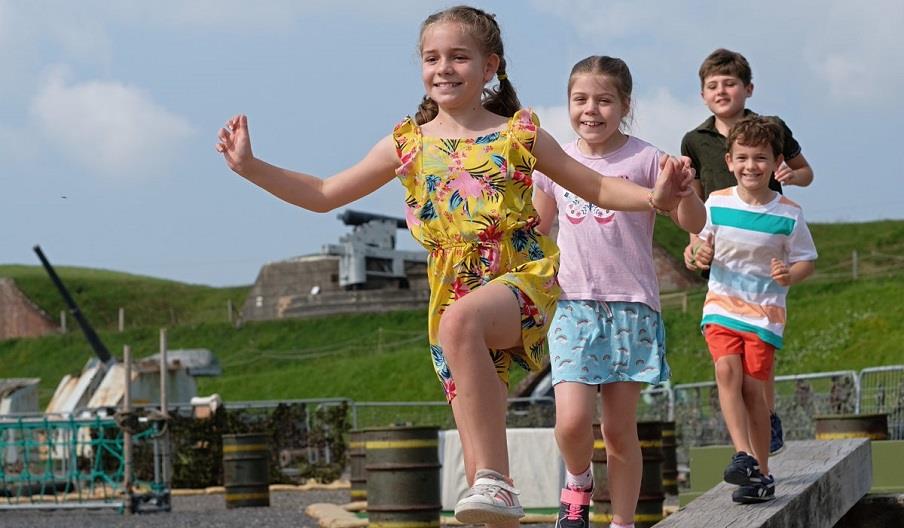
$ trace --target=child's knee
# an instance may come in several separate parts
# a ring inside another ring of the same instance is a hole
[[[611,452],[615,454],[624,455],[630,450],[640,450],[636,426],[633,423],[626,427],[622,424],[607,423],[603,427],[603,435],[605,439],[607,451]]]
[[[589,425],[592,420],[588,414],[578,411],[566,411],[560,412],[557,409],[555,421],[555,435],[561,439],[574,442],[591,437],[593,433],[592,426]]]
[[[714,367],[717,384],[721,385],[738,383],[742,380],[743,372],[743,367],[738,356],[723,356],[716,361]]]
[[[453,305],[446,310],[441,317],[438,330],[439,341],[448,360],[451,355],[453,361],[459,347],[455,346],[460,340],[470,332],[476,331],[474,317],[465,310],[458,309]]]

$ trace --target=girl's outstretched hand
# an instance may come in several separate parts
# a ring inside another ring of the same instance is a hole
[[[653,189],[652,201],[656,208],[667,211],[671,211],[677,207],[682,197],[689,195],[693,190],[690,185],[694,177],[693,172],[687,170],[682,161],[663,153],[660,159],[660,171]]]
[[[219,132],[216,150],[223,154],[225,160],[230,169],[237,173],[242,174],[243,169],[253,158],[247,122],[247,116],[240,114],[231,118]]]

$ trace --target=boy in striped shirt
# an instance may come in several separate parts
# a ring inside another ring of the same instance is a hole
[[[774,480],[768,469],[770,433],[769,409],[763,391],[763,384],[770,379],[775,349],[781,348],[786,316],[787,289],[812,274],[817,253],[799,205],[769,188],[769,179],[782,162],[782,129],[773,119],[751,116],[736,123],[729,132],[726,161],[737,182],[736,186],[713,192],[706,202],[707,222],[699,237],[711,243],[702,245],[694,255],[696,266],[710,270],[709,289],[703,308],[702,330],[714,362],[721,409],[736,452],[724,473],[724,480],[740,487],[731,495],[735,502],[746,503],[763,502],[774,499]]]

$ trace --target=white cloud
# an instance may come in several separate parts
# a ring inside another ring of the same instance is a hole
[[[634,122],[630,128],[632,134],[653,144],[666,152],[676,155],[680,154],[680,140],[686,132],[700,123],[710,114],[700,98],[694,101],[682,101],[677,99],[665,88],[660,88],[651,95],[635,98],[634,109]]]
[[[541,127],[552,135],[560,144],[564,144],[576,138],[577,136],[572,128],[567,106],[537,107],[533,108],[541,123]]]
[[[160,106],[140,89],[113,81],[91,81],[68,84],[62,72],[57,71],[47,76],[32,102],[30,112],[38,127],[52,145],[91,171],[117,180],[134,180],[157,174],[168,167],[186,140],[194,134],[194,130],[186,120]]]

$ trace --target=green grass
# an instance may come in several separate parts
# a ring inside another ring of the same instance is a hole
[[[102,270],[62,267],[56,269],[111,352],[120,358],[123,345],[129,344],[137,358],[158,352],[158,328],[167,327],[170,348],[209,348],[225,368],[222,377],[199,379],[199,393],[217,392],[231,401],[346,397],[361,401],[440,401],[443,395],[433,372],[426,340],[426,314],[422,311],[247,323],[238,329],[226,322],[226,299],[239,308],[250,288],[212,288]],[[777,373],[785,374],[859,368],[890,364],[904,364],[904,302],[904,260],[893,255],[904,256],[904,220],[860,224],[818,224],[811,227],[820,253],[817,277],[791,289],[786,345],[777,358]],[[0,377],[38,377],[42,379],[40,403],[45,406],[62,375],[78,372],[93,354],[72,321],[68,335],[0,341]],[[664,311],[674,384],[712,379],[711,361],[698,328],[704,290],[690,293],[687,313],[668,306]],[[52,315],[63,309],[62,301],[41,267],[0,266],[0,276],[12,277],[33,300]],[[688,236],[667,223],[657,225],[657,241],[674,254],[682,252]],[[861,254],[861,280],[850,280],[850,254],[854,248]],[[121,305],[126,311],[126,332],[116,332],[117,310]],[[512,374],[512,387],[525,375],[519,368]]]

